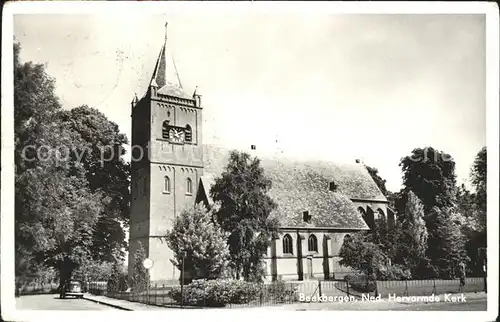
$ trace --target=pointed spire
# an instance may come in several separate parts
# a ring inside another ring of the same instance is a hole
[[[168,23],[166,20],[165,25],[165,44],[167,40],[167,29]]]
[[[165,36],[164,43],[157,59],[150,83],[150,87],[156,87],[159,94],[164,94],[172,96],[176,96],[186,98],[190,98],[188,94],[184,93],[179,74],[172,54],[168,47],[167,40],[167,30],[168,22],[165,22]]]
[[[197,95],[197,92],[198,86],[196,86],[194,91],[193,93],[193,97],[194,99]]]

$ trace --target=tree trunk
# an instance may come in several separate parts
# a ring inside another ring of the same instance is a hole
[[[64,258],[63,262],[62,262],[59,270],[60,274],[60,281],[59,286],[61,290],[65,283],[71,279],[72,274],[74,267],[74,265],[72,261],[68,258]]]

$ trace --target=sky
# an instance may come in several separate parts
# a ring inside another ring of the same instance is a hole
[[[140,97],[145,93],[165,36],[164,22],[168,21],[168,44],[186,92],[191,94],[196,86],[202,95],[204,124],[204,142],[231,148],[247,148],[253,143],[261,152],[299,159],[317,159],[352,163],[356,158],[378,169],[390,191],[399,191],[402,182],[399,161],[417,147],[431,146],[454,156],[459,184],[467,180],[476,154],[486,143],[486,118],[485,15],[348,15],[325,13],[308,14],[276,12],[266,14],[261,12],[225,14],[196,12],[154,15],[17,15],[14,20],[14,36],[21,44],[21,60],[46,64],[47,73],[56,79],[56,93],[65,109],[85,104],[98,109],[119,126],[122,132],[131,137],[131,101],[135,93]]]

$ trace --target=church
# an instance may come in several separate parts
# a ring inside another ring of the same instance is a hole
[[[156,62],[148,88],[142,98],[134,97],[131,103],[132,131],[132,150],[131,199],[129,255],[129,277],[134,264],[133,254],[141,244],[153,264],[149,271],[152,282],[178,281],[180,273],[170,261],[175,257],[162,238],[172,226],[174,218],[184,210],[200,202],[209,207],[214,203],[210,197],[210,190],[215,178],[221,174],[228,162],[229,150],[215,146],[203,144],[203,108],[201,95],[195,91],[191,96],[184,91],[173,60],[170,56],[166,32],[165,39]],[[368,230],[372,227],[376,218],[384,216],[389,226],[394,224],[395,216],[386,199],[360,160],[353,160],[352,164],[340,164],[323,161],[294,161],[280,156],[272,157],[259,155],[254,146],[242,149],[236,148],[260,159],[265,175],[272,180],[272,188],[269,193],[278,206],[271,215],[277,218],[280,224],[279,234],[272,240],[264,259],[267,281],[277,280],[340,279],[352,271],[339,265],[339,252],[343,242],[354,232]]]

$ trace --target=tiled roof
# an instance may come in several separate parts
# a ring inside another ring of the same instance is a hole
[[[213,175],[209,173],[205,173],[200,179],[201,180],[202,188],[203,189],[204,189],[205,196],[206,196],[210,205],[211,203],[212,205],[213,201],[210,195],[210,189],[215,182],[215,179]]]
[[[282,226],[306,226],[302,219],[303,211],[309,211],[312,226],[351,229],[364,229],[368,228],[350,198],[385,200],[378,188],[362,165],[358,164],[344,166],[328,162],[295,161],[275,158],[268,158],[259,156],[265,174],[272,182],[272,188],[269,193],[279,207],[271,214],[279,219]],[[228,161],[229,150],[209,145],[204,145],[204,157],[205,173],[213,177],[221,174]],[[329,184],[333,181],[338,187],[335,193],[329,190]]]

